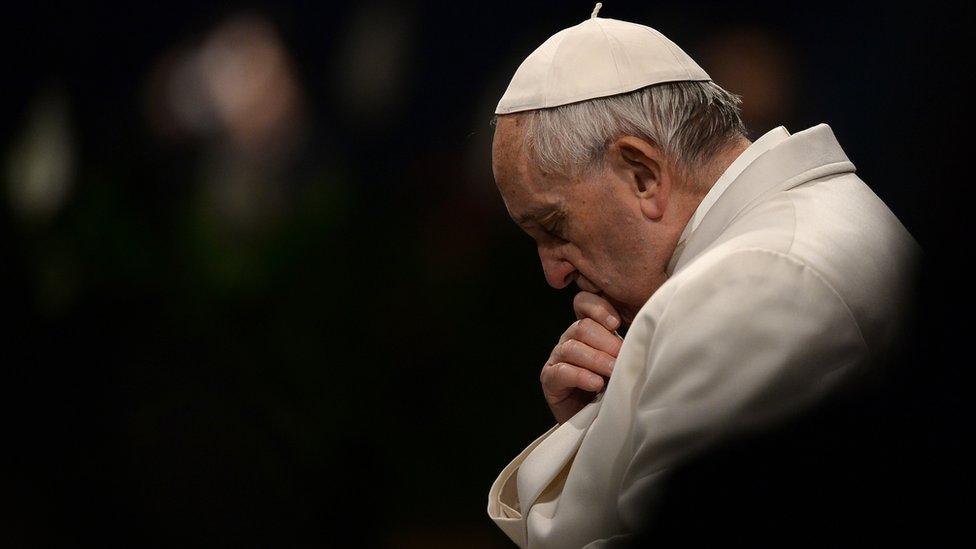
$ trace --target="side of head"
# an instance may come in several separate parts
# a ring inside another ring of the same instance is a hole
[[[601,294],[616,306],[628,324],[642,305],[667,278],[666,268],[682,230],[704,195],[732,160],[749,144],[740,115],[740,98],[709,81],[656,84],[631,92],[554,107],[497,116],[493,148],[493,167],[496,183],[511,216],[535,240],[548,283],[558,289],[575,282],[581,289]]]

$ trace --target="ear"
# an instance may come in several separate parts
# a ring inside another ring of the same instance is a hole
[[[613,141],[607,149],[608,163],[617,176],[627,183],[630,190],[640,202],[640,207],[644,216],[652,220],[659,220],[666,210],[672,182],[670,174],[666,168],[667,163],[663,153],[659,148],[645,140],[635,136],[622,136]]]

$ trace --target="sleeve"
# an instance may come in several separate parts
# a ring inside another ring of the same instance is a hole
[[[738,250],[707,266],[680,285],[655,321],[656,325],[648,347],[643,377],[634,389],[635,409],[632,456],[626,466],[617,502],[624,532],[640,532],[659,501],[660,481],[669,469],[723,437],[765,427],[804,409],[846,377],[867,355],[867,347],[852,313],[835,290],[816,271],[790,256],[765,249]],[[589,548],[621,546],[629,535],[590,543]]]
[[[519,547],[525,547],[522,517],[519,501],[517,485],[517,474],[519,466],[534,449],[554,432],[561,425],[557,423],[530,444],[504,468],[493,483],[489,491],[487,512],[489,516],[504,533]]]

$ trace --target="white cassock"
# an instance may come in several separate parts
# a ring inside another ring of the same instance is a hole
[[[551,428],[522,451],[498,476],[489,491],[488,515],[519,547],[542,548],[614,547],[642,527],[667,471],[721,438],[766,427],[805,408],[881,358],[897,331],[922,250],[896,217],[859,177],[826,123],[791,135],[781,126],[763,135],[736,159],[708,193],[686,227],[668,267],[670,277],[642,307],[626,334],[606,390],[569,420]]]

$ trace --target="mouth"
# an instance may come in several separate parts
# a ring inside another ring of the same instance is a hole
[[[576,280],[577,286],[582,290],[599,296],[608,301],[621,316],[621,322],[624,327],[629,326],[633,320],[633,316],[630,312],[630,308],[622,302],[609,296],[601,289],[592,284],[590,281],[582,276],[579,276]]]
[[[587,279],[581,276],[576,279],[576,284],[581,290],[592,293],[597,295],[601,295],[603,294],[602,290],[594,285]]]

